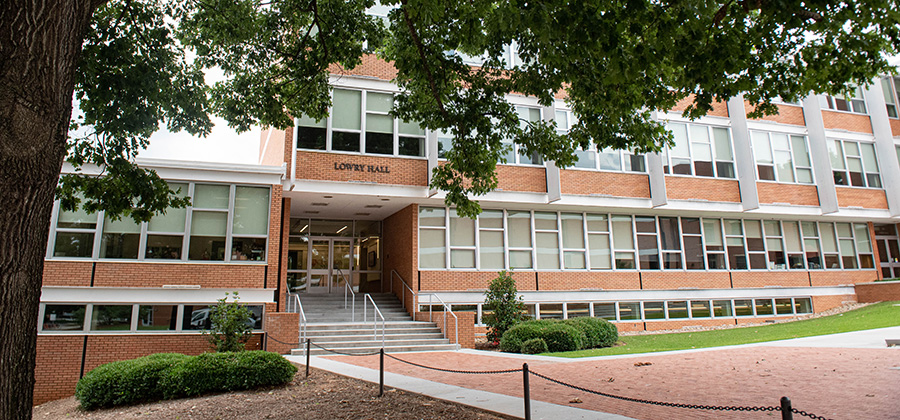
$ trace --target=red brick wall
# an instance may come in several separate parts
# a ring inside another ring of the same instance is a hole
[[[666,193],[668,198],[677,200],[698,199],[717,202],[741,202],[738,181],[696,177],[666,176]]]
[[[70,261],[44,260],[42,286],[90,286],[91,277],[93,262],[89,261]]]
[[[265,324],[266,328],[266,338],[265,349],[268,351],[283,354],[289,353],[292,349],[300,347],[299,336],[299,313],[283,312],[274,313],[270,312],[266,314]]]
[[[871,282],[877,279],[877,271],[872,268],[867,270],[827,271],[810,271],[810,277],[812,282],[812,286],[827,286],[853,284]]]
[[[778,104],[778,114],[765,116],[759,119],[751,119],[755,121],[769,121],[784,124],[796,125],[801,126],[805,126],[805,119],[802,106],[790,105],[786,105]],[[749,112],[755,108],[747,101],[745,101],[745,109]]]
[[[873,133],[869,116],[845,112],[839,112],[826,110],[822,110],[822,115],[825,129],[840,129],[854,132]]]
[[[856,284],[855,287],[858,301],[863,302],[900,301],[900,281],[892,281],[886,282]]]
[[[640,289],[640,282],[639,273],[633,271],[629,272],[596,271],[592,272],[538,272],[538,285],[540,290],[568,290],[591,289],[618,290]]]
[[[645,271],[641,273],[643,289],[676,289],[681,287],[712,288],[731,288],[729,274],[725,272],[686,271],[682,272],[655,272]]]
[[[383,224],[383,279],[391,280],[391,270],[395,270],[414,291],[418,290],[417,279],[417,258],[418,246],[417,242],[418,234],[418,205],[412,204],[384,219]],[[405,287],[395,277],[393,285],[386,284],[385,291],[391,290],[399,298],[403,299]],[[405,294],[405,307],[409,309],[413,307],[412,296]]]
[[[352,69],[346,69],[337,64],[333,64],[329,67],[329,71],[333,74],[342,75],[356,75],[367,76],[389,81],[394,79],[397,75],[397,71],[391,63],[379,59],[373,54],[363,55],[361,64]]]
[[[845,187],[835,186],[839,207],[859,207],[877,209],[887,209],[888,207],[884,190]]]
[[[97,263],[94,287],[160,287],[164,285],[199,285],[203,288],[262,288],[264,283],[265,267],[261,265],[215,264],[189,263],[153,263],[109,262],[101,261]]]
[[[735,288],[756,288],[770,286],[798,287],[809,286],[809,275],[807,271],[762,272],[733,271],[732,274],[732,280]]]
[[[728,114],[727,105],[725,102],[713,101],[713,109],[706,115],[711,116],[716,116],[728,118]],[[672,111],[676,111],[680,112],[686,109],[688,105],[692,104],[694,100],[694,95],[690,95],[683,99],[676,104]]]
[[[757,182],[759,202],[764,204],[785,203],[796,205],[819,206],[817,187],[814,185],[805,185],[762,182]]]
[[[642,174],[637,174],[595,171],[560,169],[561,193],[583,195],[598,194],[622,197],[650,198],[649,176]]]
[[[383,157],[378,156],[308,151],[297,151],[296,178],[301,179],[346,182],[368,182],[381,184],[423,186],[427,186],[427,160],[423,159],[409,158]],[[339,165],[346,164],[362,165],[363,171],[340,169],[335,169],[335,165]],[[369,166],[386,166],[390,173],[370,172]]]
[[[84,374],[102,364],[120,360],[132,359],[156,353],[179,353],[194,355],[211,350],[206,338],[198,334],[152,334],[94,335],[87,336],[87,345],[85,349],[83,335],[46,335],[38,335],[37,344],[37,363],[35,373],[34,405],[73,395],[81,370],[82,354],[84,354]],[[260,350],[260,334],[255,334],[246,345],[246,350]]]
[[[541,167],[536,167],[505,165],[497,165],[497,169],[498,185],[497,190],[509,191],[530,192],[547,193],[546,169]]]
[[[447,323],[445,326],[443,312],[434,312],[430,321],[436,323],[438,327],[451,344],[456,342],[457,329],[457,320],[458,318],[458,331],[459,343],[462,348],[474,348],[475,330],[474,326],[476,313],[472,312],[452,312],[458,316],[456,320],[452,315],[447,314]],[[415,321],[429,321],[429,312],[415,312]]]
[[[498,272],[492,271],[421,271],[421,290],[433,291],[460,290],[484,290],[488,288],[490,281],[498,277]],[[536,290],[534,271],[523,271],[513,273],[513,278],[516,282],[516,286],[519,291],[530,290]]]
[[[280,290],[277,297],[279,304],[278,310],[282,310],[285,304],[285,300],[289,291],[287,287],[287,276],[289,239],[291,198],[283,198],[282,205],[285,210],[279,228],[279,232],[281,240],[280,244],[283,251],[279,257],[281,262],[275,260],[271,260],[269,269],[270,277],[268,283],[269,288],[275,287]]]
[[[856,295],[837,295],[833,296],[812,296],[813,312],[818,313],[841,306],[846,303],[853,303],[857,301]]]
[[[646,331],[673,330],[681,329],[685,327],[692,327],[696,326],[707,327],[726,325],[735,325],[735,319],[723,318],[719,318],[717,319],[688,319],[680,320],[658,321],[650,321],[646,322]]]
[[[889,119],[890,123],[890,125],[893,136],[897,137],[900,136],[900,120],[896,119]]]

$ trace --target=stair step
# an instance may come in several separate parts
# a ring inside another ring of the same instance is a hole
[[[437,344],[435,345],[416,345],[384,346],[385,353],[415,352],[422,351],[449,351],[458,350],[459,346],[455,344]],[[354,354],[365,353],[377,353],[381,348],[380,344],[379,346],[332,349],[342,353]],[[313,347],[310,352],[310,355],[335,355],[335,353]],[[305,349],[293,349],[290,355],[305,355]]]

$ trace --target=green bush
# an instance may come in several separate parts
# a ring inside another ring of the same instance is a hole
[[[519,323],[507,330],[500,341],[500,350],[507,352],[522,352],[523,345],[526,341],[536,338],[540,338],[544,340],[550,352],[571,351],[582,349],[585,341],[585,334],[575,327],[556,320],[536,320]]]
[[[525,354],[535,354],[544,353],[548,351],[548,347],[546,342],[541,338],[534,338],[528,340],[523,343],[521,348],[521,352]]]
[[[283,384],[292,380],[297,368],[278,354],[261,351],[249,351],[234,353],[208,353],[197,356],[187,356],[179,354],[155,354],[137,359],[114,362],[102,365],[85,375],[76,385],[76,397],[84,409],[91,409],[149,401],[199,395],[208,392],[243,390],[262,386]]]
[[[77,383],[75,395],[82,407],[89,410],[99,408],[160,399],[164,397],[158,383],[167,370],[189,358],[183,354],[159,353],[136,359],[113,362],[102,365],[85,374]]]
[[[618,334],[616,326],[606,320],[601,318],[581,317],[565,320],[564,322],[581,330],[585,335],[585,339],[584,348],[590,348],[609,347],[615,344],[618,340]]]
[[[217,304],[210,307],[209,314],[211,329],[202,333],[207,336],[212,347],[218,352],[234,352],[243,351],[245,344],[252,334],[251,310],[244,304],[239,302],[239,295],[237,291],[232,293],[233,300],[229,303],[227,292],[225,297],[217,300]]]
[[[517,292],[515,281],[512,277],[512,273],[507,271],[500,271],[497,278],[492,280],[485,294],[484,308],[488,311],[483,317],[484,323],[488,326],[487,339],[491,342],[499,340],[508,329],[525,318],[525,306],[521,296]]]
[[[168,370],[160,382],[166,399],[184,396],[195,396],[203,393],[251,389],[255,387],[281,384],[290,381],[298,369],[278,354],[262,351],[248,351],[233,353],[207,353],[188,359]]]

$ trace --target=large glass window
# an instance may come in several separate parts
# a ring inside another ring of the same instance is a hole
[[[86,305],[58,304],[45,304],[44,315],[42,326],[42,331],[82,331],[84,328],[84,322],[86,310]]]
[[[559,233],[557,213],[545,212],[534,212],[534,223],[535,241],[537,256],[537,268],[555,270],[560,268],[560,262],[559,260],[560,254]]]
[[[836,96],[827,95],[820,97],[822,107],[827,109],[866,114],[867,112],[862,89],[858,87],[854,87],[849,93],[849,95],[834,95]]]
[[[900,77],[886,77],[881,80],[882,84],[883,93],[889,118],[896,118],[900,117],[898,114],[898,100],[900,100],[900,95],[898,95],[897,85],[900,84]]]
[[[614,215],[610,217],[613,231],[614,255],[616,269],[636,269],[635,258],[635,245],[632,222],[631,216],[618,215]]]
[[[874,144],[842,140],[831,140],[827,141],[831,161],[835,184],[860,187],[881,188],[882,186]]]
[[[480,267],[482,269],[500,270],[505,268],[504,235],[504,222],[503,211],[499,210],[485,210],[478,216],[479,230],[479,245]]]
[[[394,154],[393,142],[394,122],[389,113],[393,104],[393,97],[391,94],[371,92],[366,92],[366,131],[365,152],[372,154],[383,154],[390,155]]]
[[[524,211],[509,211],[507,221],[508,225],[509,267],[512,269],[529,269],[534,267],[532,260],[532,241],[531,234],[533,231],[531,224],[531,216],[530,212]]]
[[[674,123],[667,124],[667,128],[673,133],[674,145],[667,147],[663,157],[664,171],[668,174],[688,175],[727,178],[735,178],[734,162],[729,129],[724,127],[716,127],[696,124]]]
[[[361,152],[360,138],[361,130],[361,112],[362,100],[360,91],[341,89],[333,89],[333,105],[331,115],[332,120],[331,149],[338,151]]]
[[[751,131],[753,150],[757,165],[758,179],[789,183],[794,182],[808,184],[813,184],[812,169],[805,136],[791,135],[779,133]]]
[[[589,255],[591,269],[608,269],[612,268],[611,261],[610,235],[609,232],[608,218],[606,215],[592,214],[587,214],[586,221],[588,233]]]
[[[524,150],[520,145],[514,143],[512,139],[507,139],[503,142],[507,149],[502,158],[501,163],[512,164],[525,164],[542,165],[544,160],[537,154],[527,155]],[[540,109],[521,106],[517,106],[516,111],[519,119],[520,127],[525,128],[531,122],[537,122],[541,120],[541,114]]]
[[[565,269],[586,269],[585,254],[586,250],[584,236],[584,226],[583,215],[579,213],[561,213],[560,218],[562,225],[563,259]]]
[[[446,243],[445,239],[446,217],[445,209],[441,208],[433,208],[421,207],[419,214],[419,266],[422,268],[446,268]]]
[[[131,322],[133,309],[133,305],[93,305],[91,320],[91,331],[126,331],[131,329]]]
[[[659,245],[657,240],[656,223],[655,217],[639,216],[635,216],[635,223],[639,253],[640,269],[645,270],[656,270],[660,269]]]
[[[187,208],[169,208],[162,214],[153,217],[147,224],[147,239],[145,259],[182,259],[182,251],[184,244],[184,236],[187,212]],[[178,196],[185,197],[189,195],[189,184],[169,183],[169,188],[178,192]]]
[[[298,118],[297,133],[297,147],[303,149],[322,150],[326,150],[326,118],[318,121],[306,116],[302,116]]]
[[[450,227],[449,231],[450,239],[450,268],[475,268],[475,220],[465,217],[460,217],[456,212],[451,210],[450,215]]]
[[[93,252],[95,235],[98,222],[98,213],[88,213],[80,206],[74,211],[65,211],[60,207],[57,219],[55,241],[53,256],[58,257],[72,257],[89,258],[93,256]]]

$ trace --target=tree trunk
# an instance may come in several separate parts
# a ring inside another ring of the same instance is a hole
[[[11,0],[0,2],[0,419],[30,419],[32,410],[38,314],[42,273],[55,188],[66,149],[67,130],[71,113],[75,73],[84,35],[96,4],[90,1]]]

